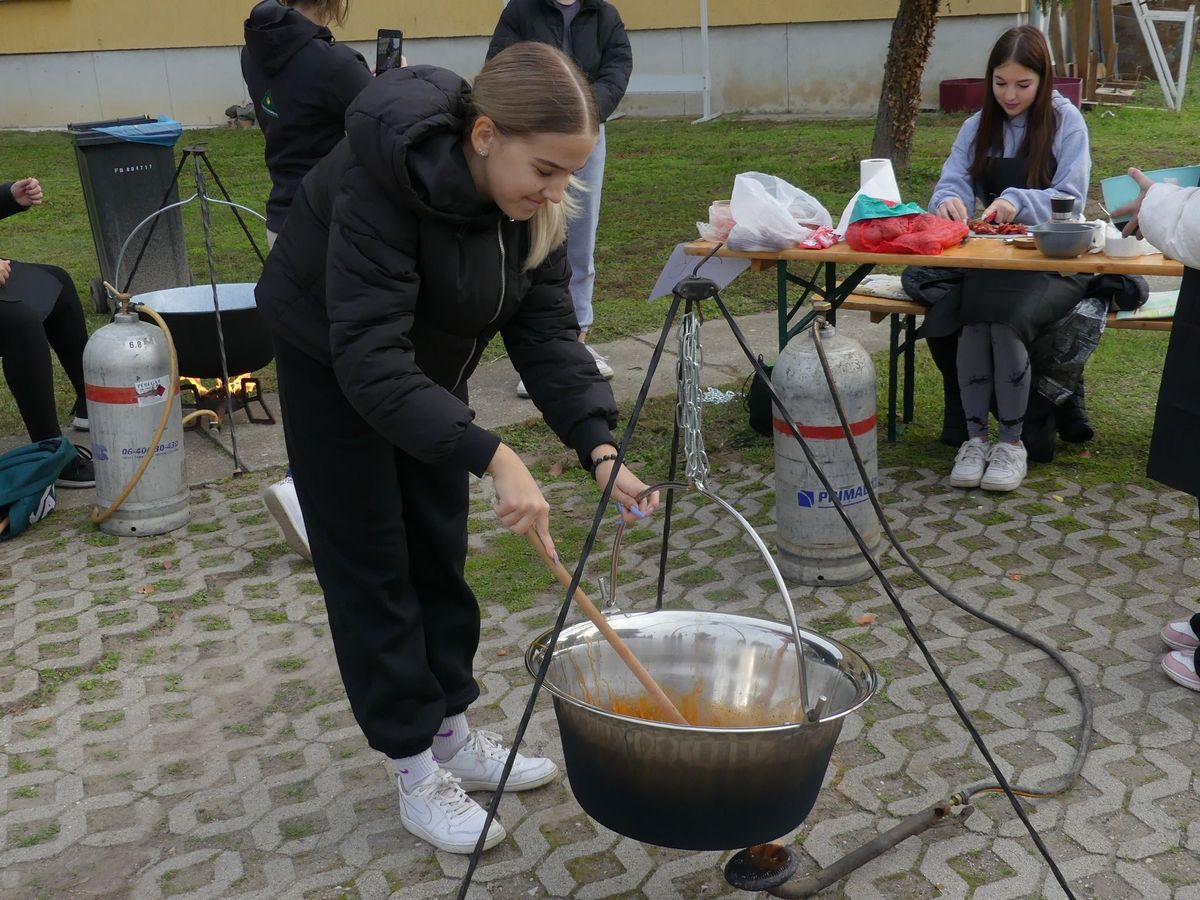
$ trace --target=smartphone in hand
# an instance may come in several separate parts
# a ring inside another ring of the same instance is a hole
[[[376,76],[390,69],[401,67],[402,53],[403,31],[396,29],[379,29],[377,35]]]

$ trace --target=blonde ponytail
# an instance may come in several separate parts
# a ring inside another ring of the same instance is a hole
[[[521,42],[510,46],[487,62],[473,83],[473,101],[475,116],[487,116],[502,135],[521,137],[543,134],[598,134],[599,122],[594,96],[586,77],[570,57],[550,45],[536,42]],[[578,214],[579,206],[575,195],[586,188],[573,176],[561,203],[545,203],[530,220],[530,250],[522,266],[526,270],[537,268],[566,238],[567,222]]]

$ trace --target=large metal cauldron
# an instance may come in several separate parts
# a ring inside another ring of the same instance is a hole
[[[157,291],[136,295],[135,301],[149,306],[162,316],[170,329],[179,359],[179,374],[196,378],[224,378],[211,285],[205,284]],[[229,376],[258,371],[273,359],[273,349],[269,334],[257,308],[252,283],[226,283],[217,286]]]
[[[689,721],[709,724],[684,727],[630,715],[640,705],[653,709],[636,679],[590,622],[564,629],[554,650],[545,683],[553,698],[570,785],[581,807],[596,821],[621,834],[646,843],[689,850],[734,849],[774,840],[798,826],[812,810],[845,716],[863,705],[876,689],[876,674],[859,654],[838,642],[802,630],[810,695],[826,697],[814,722],[801,722],[794,633],[788,625],[737,615],[666,610],[609,616],[609,622]],[[553,632],[540,635],[525,654],[529,671],[537,672]]]

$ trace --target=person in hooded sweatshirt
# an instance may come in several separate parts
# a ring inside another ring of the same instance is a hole
[[[614,396],[578,335],[564,241],[571,179],[595,147],[600,119],[586,77],[564,53],[544,43],[516,43],[487,62],[472,86],[450,71],[426,65],[388,71],[365,88],[347,112],[347,136],[304,180],[256,290],[257,303],[273,333],[285,436],[341,673],[353,713],[372,747],[394,760],[402,822],[408,830],[447,852],[469,853],[483,832],[485,813],[464,791],[495,789],[507,755],[497,736],[471,727],[465,714],[480,692],[471,670],[480,632],[480,606],[465,579],[469,475],[492,476],[497,517],[512,533],[534,532],[552,556],[548,502],[517,453],[475,422],[466,385],[489,341],[498,334],[548,424],[602,485],[616,464]],[[612,495],[628,522],[654,511],[659,497],[622,465]],[[518,756],[506,789],[527,790],[552,782],[558,771],[550,760]],[[486,848],[505,837],[499,821],[485,835]]]
[[[241,56],[242,69],[265,140],[265,157],[272,184],[267,204],[267,247],[273,247],[302,177],[343,138],[345,113],[350,103],[372,79],[365,58],[347,46],[335,43],[328,24],[342,24],[348,12],[349,0],[264,0],[253,7],[244,27],[245,41]],[[292,549],[306,559],[311,558],[305,524],[296,496],[293,475],[290,469],[285,478],[265,491],[264,500]]]
[[[932,307],[923,329],[935,360],[946,381],[947,416],[954,397],[958,398],[966,431],[950,474],[951,486],[1005,492],[1019,488],[1027,473],[1028,453],[1023,439],[1032,383],[1029,347],[1037,335],[1070,313],[1086,293],[1087,276],[1008,270],[968,270],[963,277],[961,304],[955,309],[941,303]],[[1091,165],[1087,126],[1080,111],[1053,89],[1050,51],[1042,33],[1032,26],[1019,26],[1002,33],[989,54],[985,80],[989,87],[982,110],[967,119],[958,134],[929,203],[929,209],[944,218],[964,222],[971,219],[978,200],[985,206],[981,218],[999,223],[1039,224],[1050,219],[1052,196],[1069,196],[1075,211],[1082,211],[1087,194]],[[1000,424],[997,442],[989,442],[989,409],[994,398]],[[943,442],[953,429],[948,417]],[[931,337],[944,339],[941,348]]]

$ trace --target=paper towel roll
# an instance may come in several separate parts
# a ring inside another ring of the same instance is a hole
[[[890,159],[866,159],[860,161],[860,189],[852,196],[844,209],[836,230],[840,234],[844,236],[852,209],[860,196],[866,196],[899,203],[902,199]]]
[[[882,159],[867,159],[860,161],[860,189],[864,188],[870,183],[876,191],[886,191],[882,193],[873,193],[869,195],[882,199],[899,203],[901,197],[891,160],[884,158]]]

